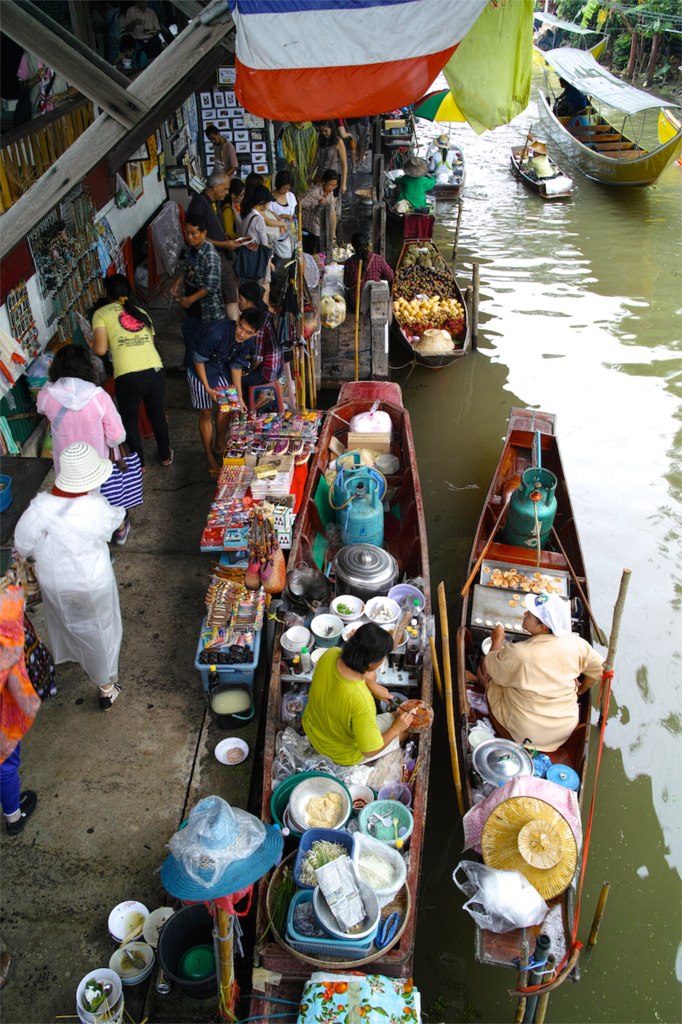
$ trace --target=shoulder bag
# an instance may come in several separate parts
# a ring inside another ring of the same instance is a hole
[[[144,499],[143,493],[142,470],[139,454],[130,451],[127,445],[123,445],[110,450],[110,457],[114,465],[111,475],[100,488],[100,492],[109,502],[113,506],[129,509],[142,504]]]
[[[245,245],[238,250],[234,258],[234,266],[235,272],[240,279],[259,280],[265,276],[272,252],[269,246],[260,244],[256,250],[251,250]],[[241,230],[243,235],[248,234],[249,225],[253,222],[253,217],[246,222],[242,222]]]

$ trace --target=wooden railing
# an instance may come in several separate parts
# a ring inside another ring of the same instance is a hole
[[[94,120],[93,103],[80,96],[60,104],[56,109],[3,134],[0,140],[0,213],[4,213],[31,187],[87,128]]]

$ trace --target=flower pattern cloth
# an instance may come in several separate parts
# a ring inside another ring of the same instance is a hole
[[[333,974],[325,972],[315,972],[305,984],[299,1009],[298,1024],[382,1024],[420,1024],[420,996],[411,979],[394,979],[380,975],[346,974]]]

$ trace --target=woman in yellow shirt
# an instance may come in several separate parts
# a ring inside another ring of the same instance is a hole
[[[169,435],[164,406],[165,376],[161,359],[154,343],[154,328],[150,315],[130,298],[131,286],[125,275],[116,274],[105,279],[105,288],[110,302],[96,311],[93,317],[94,341],[91,347],[96,355],[103,356],[110,349],[113,363],[117,402],[129,447],[138,454],[144,466],[144,456],[138,421],[140,403],[143,402],[156,439],[160,461],[163,466],[171,466],[174,455],[169,443]]]
[[[376,671],[393,647],[393,636],[372,622],[359,628],[343,648],[332,648],[321,657],[315,669],[308,700],[302,722],[305,733],[317,752],[328,757],[336,764],[349,765],[371,761],[396,748],[412,723],[413,711],[376,715],[375,699],[390,700],[389,691],[376,682]]]

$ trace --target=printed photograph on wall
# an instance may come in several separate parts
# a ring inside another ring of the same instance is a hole
[[[200,94],[200,102],[202,108],[210,108],[213,106],[213,102],[212,97],[210,93],[206,92]]]
[[[242,153],[250,153],[250,146],[248,142],[235,142],[235,149],[237,154]]]
[[[269,170],[266,163],[254,163],[253,168],[253,172],[260,174],[267,174]]]
[[[234,85],[236,78],[236,69],[233,67],[218,67],[218,85]]]
[[[184,166],[172,167],[168,168],[166,175],[166,185],[169,187],[187,187],[187,168]]]
[[[136,200],[140,198],[144,193],[142,163],[139,161],[126,162],[126,182],[133,195]]]
[[[244,130],[235,131],[234,136],[235,142],[241,142],[248,141],[249,137],[248,131]]]

